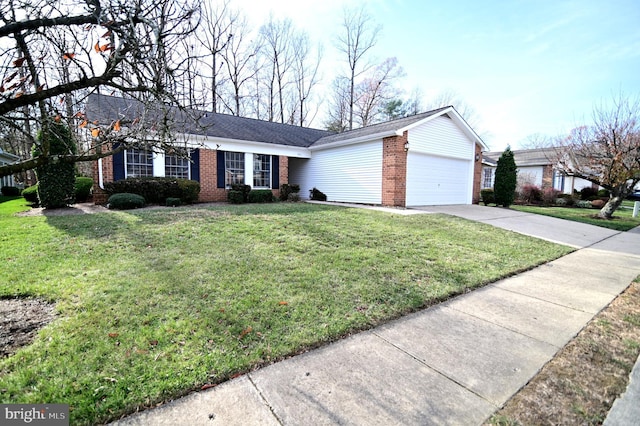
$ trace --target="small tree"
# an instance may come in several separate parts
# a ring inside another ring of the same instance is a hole
[[[611,196],[598,214],[601,218],[611,219],[613,214],[640,181],[640,98],[632,99],[621,94],[613,98],[611,107],[600,106],[594,108],[591,124],[578,127],[572,131],[570,135],[557,141],[556,149],[558,166],[564,173],[584,179],[609,191]]]
[[[43,129],[37,134],[38,146],[49,146],[49,151],[46,156],[48,161],[35,169],[38,180],[38,196],[41,206],[45,208],[61,208],[73,203],[75,191],[75,164],[68,162],[60,162],[58,156],[65,155],[74,155],[77,151],[70,129],[63,122],[45,121]],[[38,149],[34,149],[34,157],[43,155]]]
[[[494,191],[496,204],[505,207],[509,207],[514,201],[517,182],[517,168],[515,162],[513,153],[509,147],[507,147],[498,160],[495,175]]]

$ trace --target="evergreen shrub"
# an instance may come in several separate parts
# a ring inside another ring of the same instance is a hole
[[[491,188],[481,189],[481,199],[485,206],[489,204],[495,203],[495,199],[494,190]]]
[[[39,200],[38,199],[38,185],[36,182],[36,184],[26,188],[22,191],[22,195],[25,199],[27,201],[36,204],[38,204]]]
[[[130,209],[141,208],[146,205],[145,200],[143,197],[137,194],[129,193],[118,193],[111,195],[108,199],[107,203],[109,209],[125,210]]]
[[[64,123],[49,120],[43,129],[38,132],[37,143],[34,147],[32,154],[36,157],[42,154],[41,148],[45,143],[49,143],[49,155],[48,162],[36,168],[35,172],[38,180],[38,196],[40,205],[45,208],[57,208],[64,207],[74,202],[75,192],[75,167],[73,163],[60,161],[56,156],[76,153],[77,149],[70,130]]]
[[[227,194],[227,198],[229,203],[234,204],[241,204],[245,202],[244,199],[244,195],[242,191],[234,190],[229,190]]]
[[[251,190],[248,195],[248,203],[269,203],[274,200],[274,196],[272,191],[267,189],[262,189],[258,190]]]
[[[76,202],[86,202],[91,194],[91,190],[93,185],[93,179],[86,177],[79,176],[75,178],[75,198]]]
[[[508,207],[513,204],[515,197],[515,193],[517,182],[517,169],[513,153],[508,146],[498,160],[495,175],[494,188],[495,200],[496,204],[504,207]]]
[[[0,193],[5,196],[9,197],[18,196],[20,195],[20,189],[14,186],[2,186],[4,187],[0,188]]]

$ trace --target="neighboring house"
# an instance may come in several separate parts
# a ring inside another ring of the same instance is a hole
[[[17,162],[21,158],[17,156],[4,151],[0,148],[0,166],[10,164]],[[15,186],[13,175],[6,176],[0,177],[0,187],[9,186]]]
[[[564,193],[571,194],[575,190],[579,191],[583,188],[593,186],[592,183],[583,179],[567,175],[557,170],[555,158],[556,153],[554,148],[537,148],[535,149],[513,150],[514,158],[518,171],[518,179],[519,183],[528,183],[533,184],[543,189],[548,187],[552,187]],[[483,175],[482,188],[492,188],[493,186],[497,161],[503,152],[485,152],[483,155]]]
[[[173,176],[198,180],[201,186],[200,201],[226,201],[226,190],[234,183],[245,183],[256,189],[272,189],[277,196],[281,183],[300,184],[302,198],[308,198],[309,191],[315,187],[326,194],[329,201],[347,202],[405,207],[410,206],[448,204],[469,204],[479,199],[481,167],[481,153],[485,145],[452,106],[428,112],[342,133],[334,134],[327,131],[227,115],[192,111],[187,114],[174,110],[174,131],[188,150],[190,161],[174,152],[148,152],[141,149],[132,149],[98,161],[95,168],[95,178],[101,187],[107,182],[133,176]],[[86,117],[107,125],[118,119],[134,119],[144,115],[141,104],[120,98],[91,94],[87,106]],[[104,195],[98,188],[96,202],[104,202]]]

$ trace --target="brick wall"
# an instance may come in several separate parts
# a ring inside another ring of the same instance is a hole
[[[480,200],[480,194],[482,181],[483,177],[482,156],[482,149],[481,145],[477,144],[475,146],[473,183],[472,200],[472,204],[478,204]]]
[[[99,178],[99,170],[98,161],[93,162],[93,179],[94,183],[93,188],[93,200],[94,204],[100,204],[98,205],[106,204],[108,196],[99,186],[100,181]],[[113,161],[111,155],[102,159],[102,169],[103,183],[112,182],[113,180]],[[110,147],[106,147],[103,149],[111,149]]]
[[[200,149],[200,182],[201,190],[199,196],[199,202],[212,202],[227,201],[227,196],[225,188],[217,188],[217,151],[208,149]]]
[[[550,188],[554,187],[553,186],[553,169],[552,165],[545,165],[543,168],[543,172],[541,189]]]
[[[407,153],[404,148],[404,146],[408,139],[408,133],[406,130],[402,136],[395,136],[383,138],[383,154],[382,187],[382,205],[405,207],[406,203],[406,181]]]

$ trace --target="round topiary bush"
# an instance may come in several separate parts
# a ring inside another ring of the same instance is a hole
[[[93,185],[93,179],[87,177],[83,177],[79,176],[75,178],[75,198],[76,202],[86,202],[91,194],[91,190]]]
[[[38,204],[39,200],[38,199],[38,185],[36,182],[36,184],[26,188],[22,191],[22,195],[26,200],[27,201],[33,203]]]
[[[122,210],[140,208],[144,207],[146,203],[144,197],[136,194],[126,193],[117,193],[109,197],[107,204],[108,208],[113,209]]]

